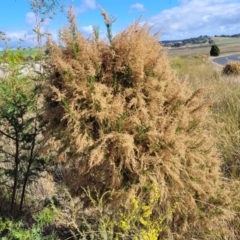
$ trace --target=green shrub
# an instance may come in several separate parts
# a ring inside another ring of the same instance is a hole
[[[41,53],[37,52],[33,54],[33,58],[35,61],[39,61],[43,59],[43,55]]]
[[[213,45],[212,46],[210,52],[210,56],[219,56],[220,55],[220,51],[219,47],[215,44]]]
[[[47,208],[41,211],[38,215],[34,217],[34,222],[35,222],[31,227],[27,226],[21,221],[13,221],[9,219],[4,219],[0,218],[0,236],[2,240],[51,240],[56,239],[55,233],[54,232],[51,234],[46,236],[43,234],[44,228],[48,226],[51,222],[53,218],[53,212],[51,209]]]
[[[224,73],[222,74],[231,75],[239,75],[240,73],[240,62],[228,62],[224,67],[222,72]]]
[[[21,75],[22,65],[24,62],[24,55],[20,52],[12,52],[10,51],[6,53],[5,61],[7,65],[8,76],[0,77],[0,152],[1,156],[0,163],[0,172],[3,176],[0,180],[0,185],[5,185],[8,189],[8,194],[11,194],[10,212],[13,213],[18,210],[22,211],[27,190],[28,184],[37,179],[41,171],[44,171],[46,160],[41,152],[42,147],[45,143],[42,138],[41,133],[44,127],[44,123],[42,119],[41,105],[39,103],[39,94],[40,84],[36,77],[35,81],[29,76],[25,76]]]

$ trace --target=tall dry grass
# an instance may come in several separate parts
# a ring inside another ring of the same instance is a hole
[[[222,179],[224,179],[224,191],[226,191],[229,197],[230,201],[226,207],[232,210],[235,214],[234,220],[230,221],[229,224],[232,225],[232,236],[224,235],[225,239],[238,239],[240,226],[239,205],[239,195],[240,159],[240,145],[239,141],[240,133],[240,75],[234,74],[227,75],[223,73],[221,69],[213,68],[212,64],[205,57],[199,56],[190,56],[188,57],[180,58],[176,57],[170,59],[172,67],[175,69],[177,75],[181,77],[184,76],[189,86],[193,89],[202,88],[206,89],[204,98],[210,103],[210,114],[209,116],[211,124],[212,133],[216,140],[216,145],[219,153],[222,160],[222,164],[221,168],[222,172]]]
[[[240,75],[223,75],[221,69],[215,70],[206,58],[201,56],[190,56],[183,58],[176,57],[171,59],[171,65],[176,71],[179,77],[185,76],[189,84],[192,89],[205,88],[205,98],[210,102],[212,125],[214,130],[213,132],[217,140],[218,149],[223,159],[223,167],[222,165],[223,172],[226,177],[239,178],[240,170],[240,154],[239,150],[240,144],[239,140],[240,134],[240,128],[239,124],[240,120]]]

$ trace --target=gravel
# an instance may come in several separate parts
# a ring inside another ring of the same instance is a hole
[[[20,72],[23,76],[30,75],[34,75],[38,73],[38,72],[42,72],[41,64],[37,63],[33,63],[35,64],[28,64],[20,65]],[[3,63],[1,64],[0,65],[0,77],[3,78],[7,77],[9,72],[9,68],[8,64],[4,63]]]

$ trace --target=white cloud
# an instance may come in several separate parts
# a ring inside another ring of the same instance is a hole
[[[82,34],[86,37],[89,38],[87,37],[93,36],[93,26],[91,25],[86,26],[81,27],[81,29],[80,29]],[[106,40],[107,33],[104,29],[103,31],[99,29],[99,39],[104,40],[104,39]],[[113,33],[113,37],[114,36],[117,34],[113,31],[112,35]]]
[[[137,11],[145,11],[145,9],[144,5],[140,3],[135,3],[137,4],[132,4],[130,7],[130,12]]]
[[[26,23],[27,23],[32,26],[36,25],[36,19],[37,21],[36,16],[33,12],[28,12],[25,17],[25,19]],[[41,24],[42,26],[46,26],[49,25],[50,21],[51,20],[47,17],[45,18],[43,18]]]
[[[32,12],[28,12],[26,15],[25,19],[28,24],[33,25],[34,25],[36,21],[35,14]]]
[[[18,31],[5,31],[6,36],[8,39],[7,46],[11,48],[22,47],[31,47],[36,46],[37,43],[36,38],[36,34],[35,34],[31,31],[24,30],[20,30]],[[1,42],[0,43],[0,48],[2,48],[6,47],[5,43]]]
[[[27,31],[21,30],[19,31],[11,31],[5,32],[6,36],[11,39],[13,38],[18,39],[22,39],[27,35]]]
[[[162,34],[162,39],[182,39],[190,37],[196,37],[200,35],[207,35],[212,36],[216,34],[232,34],[240,32],[240,2],[236,0],[178,0],[181,2],[180,6],[165,10],[154,16],[149,19],[149,23],[154,26],[154,30],[160,30]]]
[[[82,0],[82,1],[80,5],[80,6],[75,8],[76,13],[81,13],[87,11],[89,9],[95,9],[97,6],[96,2],[94,1],[96,0]]]
[[[85,5],[90,8],[92,9],[96,8],[96,4],[95,0],[84,0]]]
[[[35,33],[31,30],[21,30],[17,31],[5,31],[5,35],[8,40],[7,45],[2,41],[0,41],[0,49],[9,46],[7,47],[12,48],[23,47],[21,48],[28,47],[33,47],[37,45],[37,38],[36,33]],[[52,30],[48,32],[51,36],[52,39],[56,41],[58,40],[58,31],[56,30]],[[42,43],[44,44],[46,40],[46,39],[44,36],[42,39]]]
[[[87,35],[91,35],[93,32],[93,26],[91,25],[87,26],[83,26],[81,29],[83,33]]]

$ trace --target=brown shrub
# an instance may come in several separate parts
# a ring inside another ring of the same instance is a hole
[[[221,162],[215,149],[215,141],[212,136],[207,123],[208,115],[207,103],[201,97],[203,89],[191,92],[185,83],[180,83],[170,67],[166,54],[159,43],[157,34],[153,36],[147,25],[141,26],[139,22],[134,23],[127,29],[112,39],[110,46],[106,42],[95,39],[86,39],[77,31],[72,12],[70,12],[70,27],[64,30],[61,39],[64,47],[60,48],[55,42],[49,40],[50,59],[53,69],[45,91],[46,103],[46,118],[50,122],[48,132],[53,133],[53,140],[50,147],[58,153],[56,160],[65,163],[65,181],[74,195],[83,194],[82,187],[89,188],[91,192],[97,189],[100,193],[111,191],[112,207],[127,204],[132,195],[136,195],[144,199],[147,188],[151,192],[150,186],[154,184],[159,188],[161,199],[158,211],[167,213],[175,203],[179,203],[178,208],[172,218],[167,220],[166,229],[172,229],[165,232],[168,239],[175,234],[174,239],[189,239],[194,236],[199,237],[205,236],[205,231],[219,237],[226,230],[225,215],[213,208],[213,204],[222,206],[227,200],[221,193],[220,168]],[[208,235],[208,239],[213,239]]]
[[[223,69],[223,74],[230,75],[239,75],[240,73],[240,62],[230,62],[226,64]]]

